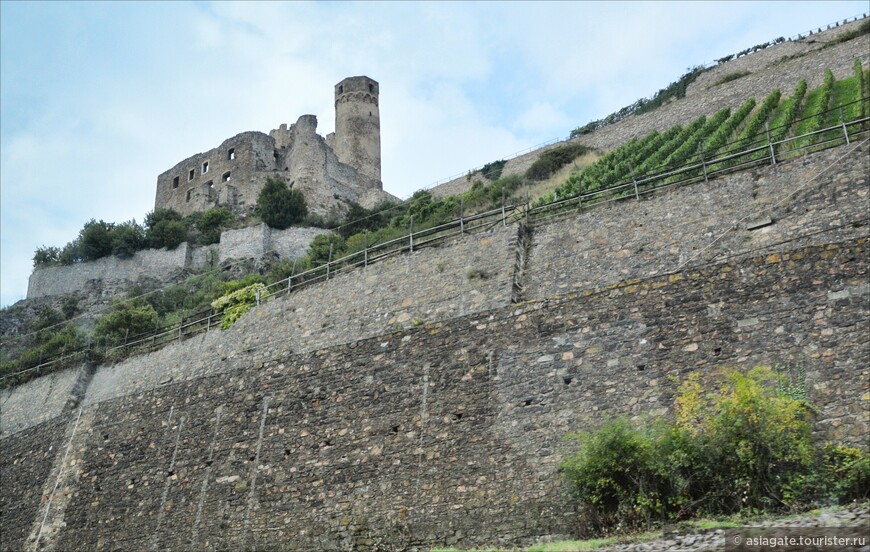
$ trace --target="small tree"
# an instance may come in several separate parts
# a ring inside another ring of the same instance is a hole
[[[146,235],[146,239],[149,247],[173,249],[186,240],[189,227],[183,220],[181,215],[175,211],[170,209],[159,209],[148,214],[145,219]]]
[[[130,258],[138,251],[146,247],[146,243],[145,229],[133,220],[122,223],[114,227],[111,233],[112,253],[119,258]]]
[[[117,345],[123,343],[128,338],[154,330],[157,325],[158,317],[157,313],[153,307],[147,304],[138,306],[128,303],[119,303],[107,314],[97,320],[93,334],[97,343],[105,343],[109,345]]]
[[[336,259],[343,255],[346,248],[346,241],[339,235],[331,233],[317,235],[309,246],[309,252],[308,257],[313,267],[324,265],[330,260],[330,249],[332,252],[332,260]]]
[[[84,225],[79,235],[79,239],[81,255],[82,260],[87,261],[95,260],[112,254],[113,245],[112,242],[112,232],[114,229],[114,224],[92,219]]]
[[[308,211],[304,196],[300,191],[287,188],[286,184],[282,180],[269,178],[258,196],[255,212],[270,228],[284,229],[304,219]]]
[[[232,212],[224,208],[216,208],[205,212],[196,220],[196,227],[201,233],[201,243],[205,245],[216,243],[220,241],[221,232],[229,222],[233,221],[235,217]]]
[[[56,265],[60,263],[61,249],[57,247],[47,246],[41,246],[35,252],[33,258],[33,266],[38,268],[40,267]]]

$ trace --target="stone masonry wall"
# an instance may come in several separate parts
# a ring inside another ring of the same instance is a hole
[[[201,247],[191,247],[185,241],[174,250],[152,249],[139,251],[130,259],[122,259],[112,256],[85,263],[37,269],[31,274],[28,287],[27,299],[80,292],[85,295],[98,298],[116,296],[141,279],[148,278],[161,282],[169,282],[181,270],[203,270],[215,263],[244,258],[262,258],[265,254],[274,251],[284,258],[296,259],[304,256],[311,241],[326,230],[314,228],[290,228],[283,230],[273,230],[262,224],[258,226],[224,231],[219,244]]]
[[[154,278],[162,281],[169,274],[189,266],[190,248],[187,243],[183,243],[173,250],[160,250],[150,249],[139,251],[130,259],[121,259],[111,256],[85,263],[37,269],[32,273],[29,280],[27,298],[31,298],[80,292],[100,296],[106,293],[114,295],[118,288],[127,286],[140,278]]]
[[[58,455],[68,446],[75,463],[60,472],[63,509],[54,512],[43,543],[56,550],[202,549],[211,550],[339,550],[351,544],[372,545],[384,537],[394,544],[436,545],[527,542],[537,536],[570,534],[573,514],[556,468],[568,446],[564,433],[596,425],[610,415],[667,414],[677,380],[693,371],[776,363],[787,369],[805,369],[809,400],[818,408],[817,424],[825,436],[859,444],[867,439],[870,352],[865,325],[869,314],[868,241],[861,239],[700,266],[689,272],[665,275],[644,281],[501,308],[319,350],[295,354],[285,341],[250,342],[249,328],[237,327],[222,333],[223,353],[204,341],[185,345],[206,364],[231,370],[94,400],[90,389],[79,432],[71,430],[79,418],[70,414]],[[46,470],[36,450],[47,442],[37,426],[4,439],[2,464],[17,476],[1,480],[5,509],[20,503],[16,516],[28,528],[26,513],[44,514],[33,494],[33,478]],[[2,550],[21,550],[22,530],[3,542]],[[139,367],[134,359],[107,369],[118,372]],[[166,362],[151,354],[152,369]]]
[[[255,308],[227,331],[213,331],[110,366],[99,367],[78,401],[80,371],[61,372],[0,393],[0,470],[0,512],[15,525],[0,550],[34,549],[37,537],[46,550],[200,549],[321,550],[373,546],[383,538],[392,544],[439,545],[513,544],[572,532],[572,511],[555,468],[567,446],[563,434],[597,425],[609,415],[668,415],[677,380],[696,370],[774,365],[796,377],[803,371],[819,437],[863,445],[870,436],[870,366],[870,278],[866,216],[868,201],[867,145],[854,144],[710,182],[664,192],[643,201],[627,200],[533,230],[531,254],[522,275],[514,273],[518,227],[510,226],[396,257],[300,290]],[[523,275],[528,303],[510,304],[512,280]],[[744,225],[768,216],[774,224],[749,232]],[[737,233],[708,245],[731,223],[737,223]],[[700,253],[682,272],[672,265]]]
[[[532,257],[535,266],[526,284],[527,297],[541,297],[671,272],[686,263],[689,267],[715,257],[726,258],[739,254],[833,242],[866,235],[870,208],[870,147],[865,143],[826,150],[812,156],[741,172],[711,181],[642,197],[641,202],[632,198],[588,211],[561,222],[535,227]],[[769,225],[756,229],[751,227],[770,221]]]

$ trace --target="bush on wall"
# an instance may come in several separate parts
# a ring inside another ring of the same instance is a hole
[[[843,446],[817,446],[812,439],[808,404],[777,391],[779,376],[767,368],[755,368],[745,375],[735,370],[725,370],[704,381],[698,373],[692,374],[680,387],[675,402],[676,422],[669,423],[659,420],[637,427],[622,419],[610,421],[597,431],[573,436],[580,444],[579,450],[565,458],[560,469],[578,502],[582,528],[590,533],[643,528],[654,523],[700,515],[732,514],[743,511],[771,511],[800,508],[817,503],[867,497],[870,490],[870,454]]]

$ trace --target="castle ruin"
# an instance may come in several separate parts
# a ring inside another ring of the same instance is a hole
[[[244,132],[226,140],[219,147],[189,157],[158,176],[154,210],[169,208],[186,215],[219,207],[227,208],[237,214],[250,214],[255,206],[258,194],[270,177],[286,181],[288,187],[302,191],[310,211],[322,215],[343,214],[351,201],[368,208],[382,201],[397,199],[383,190],[381,179],[380,124],[378,105],[379,87],[377,82],[367,76],[347,77],[335,86],[336,130],[324,138],[316,133],[317,121],[315,115],[303,115],[289,127],[285,124],[267,134],[254,131]]]

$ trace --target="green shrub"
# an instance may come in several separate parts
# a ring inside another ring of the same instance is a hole
[[[26,368],[38,365],[41,362],[59,355],[76,351],[85,345],[85,337],[74,325],[70,324],[60,329],[55,328],[44,330],[38,337],[38,343],[24,351],[13,360],[5,360],[0,363],[0,375],[12,374]],[[30,380],[40,375],[35,371],[30,371],[23,374],[3,380],[4,386],[10,386]],[[63,362],[56,362],[46,369],[57,370],[77,361],[71,358]]]
[[[61,249],[57,247],[45,246],[41,246],[35,252],[33,258],[33,267],[38,268],[60,264],[61,253]]]
[[[111,233],[111,246],[112,254],[122,259],[131,258],[138,251],[145,248],[147,243],[145,229],[133,220],[113,226]]]
[[[300,190],[288,189],[284,181],[279,179],[269,178],[258,196],[255,212],[270,228],[284,229],[305,219],[308,211],[304,196]]]
[[[315,237],[310,244],[308,257],[313,267],[317,267],[326,264],[330,259],[333,260],[337,259],[344,255],[346,244],[345,240],[338,234],[329,233],[327,234],[321,234]]]
[[[821,462],[822,467],[820,481],[820,485],[829,499],[843,503],[855,500],[866,500],[870,495],[870,455],[860,449],[827,443],[822,449]]]
[[[261,301],[269,295],[263,283],[256,283],[251,285],[238,289],[220,297],[211,303],[212,309],[216,312],[224,312],[221,323],[221,329],[228,329],[257,302],[258,293]]]
[[[596,531],[639,527],[652,521],[677,520],[692,515],[732,514],[744,510],[778,510],[806,505],[829,496],[841,501],[867,495],[870,484],[870,458],[855,449],[836,448],[822,449],[813,445],[807,404],[778,392],[780,378],[768,368],[755,368],[745,375],[735,370],[727,370],[704,379],[696,371],[681,385],[675,401],[675,423],[656,422],[637,428],[623,420],[611,421],[595,432],[578,436],[579,451],[566,457],[560,468],[579,503],[583,526]]]
[[[559,468],[581,507],[584,528],[596,532],[608,532],[617,528],[625,530],[635,530],[661,518],[666,512],[666,502],[669,497],[670,477],[665,455],[661,449],[668,440],[653,430],[635,428],[625,419],[617,419],[607,423],[595,432],[571,436],[580,443],[579,451],[567,457]]]
[[[93,333],[94,341],[99,345],[113,346],[122,344],[130,338],[143,334],[154,331],[157,326],[158,320],[157,312],[150,304],[138,305],[128,302],[115,304],[111,311],[97,320]]]
[[[196,228],[201,232],[200,244],[207,245],[220,242],[221,232],[226,228],[229,223],[233,221],[235,217],[232,212],[224,208],[215,208],[207,211],[201,214],[195,224]]]
[[[170,209],[159,209],[146,215],[144,223],[146,228],[146,241],[149,247],[157,249],[161,248],[174,249],[187,239],[188,226],[180,214]]]
[[[487,179],[491,181],[495,181],[499,179],[506,164],[506,160],[500,160],[485,164],[480,171],[483,176]]]
[[[807,403],[780,395],[776,389],[777,375],[767,368],[755,368],[745,375],[735,370],[724,371],[703,386],[699,373],[692,374],[681,387],[676,402],[677,427],[693,436],[704,452],[700,462],[691,467],[686,477],[693,482],[689,492],[701,511],[712,513],[731,513],[744,509],[774,510],[797,498],[794,487],[802,476],[812,471],[814,458]]]
[[[112,254],[113,247],[112,238],[113,224],[92,219],[84,225],[79,234],[79,238],[81,260],[86,261],[92,261]]]
[[[537,181],[545,180],[551,176],[557,171],[578,157],[590,151],[590,148],[581,144],[565,144],[551,149],[544,152],[539,157],[527,170],[525,174],[526,178]]]

